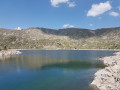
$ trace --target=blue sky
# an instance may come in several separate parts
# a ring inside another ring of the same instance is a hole
[[[23,28],[36,27],[52,28],[54,29],[69,28],[73,27],[76,28],[85,28],[90,29],[105,28],[116,27],[120,27],[120,0],[0,0],[0,28],[6,28],[13,29],[19,27]]]

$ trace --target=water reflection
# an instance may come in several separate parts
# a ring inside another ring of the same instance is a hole
[[[93,90],[89,85],[92,81],[94,78],[94,73],[98,70],[96,69],[101,68],[105,66],[103,64],[94,59],[101,56],[110,55],[112,55],[113,52],[103,51],[80,51],[76,50],[76,51],[65,50],[57,51],[53,50],[49,51],[41,50],[24,50],[22,54],[20,55],[16,55],[1,61],[0,62],[0,90]]]
[[[20,72],[21,70],[22,69],[33,70],[42,69],[40,70],[45,69],[55,68],[64,69],[72,69],[70,70],[82,69],[97,68],[102,68],[105,66],[101,63],[96,61],[84,60],[70,60],[66,58],[58,59],[51,58],[46,56],[24,56],[20,55],[22,56],[11,57],[9,60],[3,61],[0,62],[0,67],[1,67],[7,70],[7,69],[11,70],[9,69],[16,69],[17,72]]]

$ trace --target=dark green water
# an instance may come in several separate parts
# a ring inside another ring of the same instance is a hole
[[[88,50],[21,50],[22,54],[21,55],[17,55],[10,57],[10,58],[3,61],[0,61],[0,90],[94,90],[93,88],[88,85],[92,82],[92,81],[94,78],[94,73],[99,69],[104,67],[104,66],[101,62],[96,60],[96,58],[101,57],[113,55],[114,51],[106,51]]]

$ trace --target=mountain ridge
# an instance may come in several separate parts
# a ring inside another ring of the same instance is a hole
[[[10,47],[8,48],[25,49],[120,49],[120,27],[110,28],[105,28],[93,30],[86,29],[74,28],[58,29],[57,31],[56,29],[40,28],[36,27],[38,28],[31,28],[19,30],[9,29],[0,29],[0,37],[1,35],[0,42],[0,48],[2,48],[5,46]]]

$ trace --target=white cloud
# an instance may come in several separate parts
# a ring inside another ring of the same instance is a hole
[[[50,1],[52,5],[52,6],[57,7],[59,7],[59,4],[64,3],[68,4],[69,7],[75,7],[76,5],[76,3],[75,2],[71,2],[68,0],[50,0]]]
[[[120,10],[120,6],[118,6],[119,11]]]
[[[76,5],[76,3],[74,2],[68,2],[67,5],[68,3],[69,7],[75,7]]]
[[[115,12],[110,12],[109,15],[114,16],[119,16],[119,13]]]
[[[64,26],[63,24],[63,28],[73,28],[74,26],[69,24],[65,24]]]
[[[93,26],[93,24],[90,24],[90,26]]]
[[[68,27],[72,28],[75,26],[71,25]]]
[[[21,30],[23,29],[20,27],[14,29]]]
[[[104,13],[107,11],[111,10],[112,8],[112,6],[111,6],[109,1],[106,2],[98,4],[93,4],[91,9],[88,11],[87,16],[93,16],[94,17]]]

